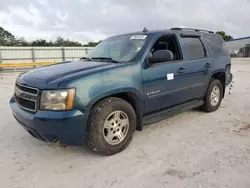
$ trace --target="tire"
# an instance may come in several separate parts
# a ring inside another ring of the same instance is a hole
[[[222,100],[223,94],[223,88],[222,84],[219,80],[215,79],[212,78],[208,87],[206,94],[204,98],[204,103],[201,107],[200,109],[206,112],[213,112],[217,110],[220,106]],[[215,91],[219,92],[219,96],[214,95],[213,91]],[[217,98],[219,100],[214,100]],[[214,97],[211,96],[213,95]]]
[[[90,113],[88,123],[89,133],[87,136],[87,143],[90,149],[102,155],[112,155],[118,153],[122,151],[129,145],[133,138],[136,127],[136,116],[135,112],[133,108],[129,103],[124,100],[117,98],[111,97],[103,100],[97,103],[92,109]],[[115,135],[120,135],[119,137]]]

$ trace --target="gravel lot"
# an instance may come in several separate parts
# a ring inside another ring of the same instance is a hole
[[[234,86],[231,95],[227,94],[219,110],[213,113],[205,113],[195,110],[186,112],[165,120],[145,127],[142,132],[137,132],[133,141],[125,151],[116,155],[108,157],[101,157],[92,153],[85,148],[77,147],[71,147],[63,148],[56,145],[44,143],[31,137],[13,118],[9,106],[8,101],[13,91],[13,86],[17,73],[0,73],[0,99],[2,103],[0,107],[1,112],[0,133],[0,172],[1,188],[19,187],[28,188],[32,187],[41,188],[68,187],[66,188],[110,187],[149,188],[153,187],[158,188],[165,187],[176,188],[217,187],[250,188],[250,73],[250,62],[241,62],[233,62]]]

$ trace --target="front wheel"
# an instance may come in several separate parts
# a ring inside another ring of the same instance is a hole
[[[212,79],[208,87],[207,92],[204,98],[204,103],[201,107],[202,110],[206,112],[211,112],[216,111],[219,107],[221,103],[223,94],[223,87],[220,81],[216,79]]]
[[[133,108],[129,103],[122,99],[116,98],[110,97],[112,98],[107,98],[97,103],[92,109],[89,118],[88,125],[89,129],[88,140],[87,138],[88,145],[92,150],[104,155],[112,155],[117,153],[123,150],[128,146],[132,139],[136,128],[136,116],[135,112]]]

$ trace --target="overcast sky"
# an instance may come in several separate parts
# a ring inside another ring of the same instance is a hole
[[[149,29],[158,29],[169,28],[178,26],[202,28],[216,31],[223,30],[235,37],[239,37],[250,36],[250,18],[249,14],[250,6],[250,0],[154,0],[0,0],[0,25],[14,34],[19,37],[23,37],[29,40],[40,38],[50,39],[54,40],[58,36],[80,41],[80,42],[95,41],[113,35],[126,32],[142,30],[145,25]]]

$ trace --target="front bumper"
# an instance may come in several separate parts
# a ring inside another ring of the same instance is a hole
[[[12,97],[10,101],[10,106],[12,110],[13,115],[18,122],[33,136],[38,139],[47,142],[55,142],[59,140],[60,144],[71,145],[82,144],[84,140],[84,134],[86,129],[87,123],[87,117],[81,112],[77,110],[67,111],[56,112],[50,111],[38,111],[35,113],[31,113],[24,110],[19,107],[16,103],[14,98]]]

